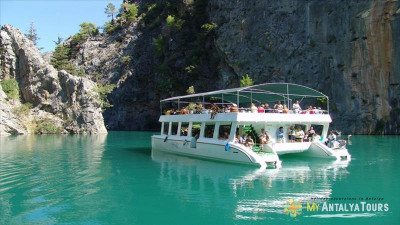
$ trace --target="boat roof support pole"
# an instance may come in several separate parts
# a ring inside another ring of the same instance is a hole
[[[289,93],[289,87],[287,83],[287,105],[288,109],[290,106]]]
[[[178,111],[180,108],[180,99],[178,99]]]
[[[252,89],[250,89],[251,97],[251,105],[252,103]]]
[[[329,97],[327,97],[327,109],[329,115]]]
[[[204,95],[202,97],[203,103],[203,107],[205,110],[205,104]]]
[[[222,92],[222,107],[224,104],[224,96]]]
[[[237,106],[239,109],[239,91],[237,91]]]

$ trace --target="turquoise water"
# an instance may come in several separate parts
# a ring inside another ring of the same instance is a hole
[[[330,224],[397,224],[400,218],[400,174],[400,138],[396,136],[356,136],[352,138],[352,145],[348,147],[353,157],[351,162],[336,163],[332,161],[292,157],[283,158],[282,168],[263,170],[252,167],[196,159],[160,153],[151,154],[150,132],[112,132],[104,136],[64,135],[0,137],[0,224],[311,224],[317,223]],[[312,212],[306,210],[306,202],[312,202],[311,198],[321,198],[317,203],[361,203],[360,198],[384,198],[379,200],[368,200],[364,202],[388,204],[388,211],[378,212]],[[284,206],[291,199],[301,202],[303,208],[301,214],[293,218],[285,214]],[[358,198],[355,200],[342,200],[333,198]]]

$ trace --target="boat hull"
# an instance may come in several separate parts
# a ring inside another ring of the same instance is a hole
[[[154,135],[152,138],[152,150],[158,151],[162,151],[177,154],[222,161],[252,165],[259,166],[267,166],[268,163],[275,164],[280,162],[277,154],[270,153],[258,154],[243,146],[230,142],[228,147],[226,146],[227,142],[221,141],[211,141],[207,142],[199,139],[194,148],[191,139],[180,138],[182,139],[172,138],[166,138],[166,136],[158,135]]]

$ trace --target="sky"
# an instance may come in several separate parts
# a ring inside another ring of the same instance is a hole
[[[33,22],[39,38],[38,43],[38,47],[42,47],[42,52],[45,52],[54,50],[56,46],[53,41],[57,40],[59,36],[65,39],[78,32],[80,28],[79,25],[83,22],[91,22],[98,26],[103,26],[105,22],[111,19],[104,12],[106,5],[111,2],[119,9],[122,2],[122,0],[0,0],[0,25],[10,24],[19,29],[23,33],[27,33],[31,23]]]

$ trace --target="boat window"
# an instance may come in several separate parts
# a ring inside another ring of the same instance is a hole
[[[169,126],[169,122],[164,122],[164,125],[163,134],[168,135]]]
[[[313,127],[313,130],[320,135],[322,134],[323,128],[324,126],[323,125],[319,125],[311,124],[311,127]]]
[[[220,139],[224,140],[229,139],[231,127],[231,123],[227,124],[225,124],[221,123],[219,128],[218,139]]]
[[[306,132],[306,126],[302,124],[295,124],[294,127],[296,130],[299,126],[301,129],[302,130],[305,132]]]
[[[187,122],[183,122],[182,121],[181,126],[180,136],[186,136],[188,135],[188,131],[189,123]]]
[[[201,124],[202,123],[195,123],[195,121],[192,125],[192,132],[191,130],[192,134],[192,137],[194,137],[198,138],[200,134]]]
[[[171,135],[177,135],[178,126],[178,122],[173,122],[171,126]]]
[[[208,124],[205,125],[204,137],[207,138],[213,138],[214,130],[215,128],[215,124],[214,123],[210,124],[212,123]]]

